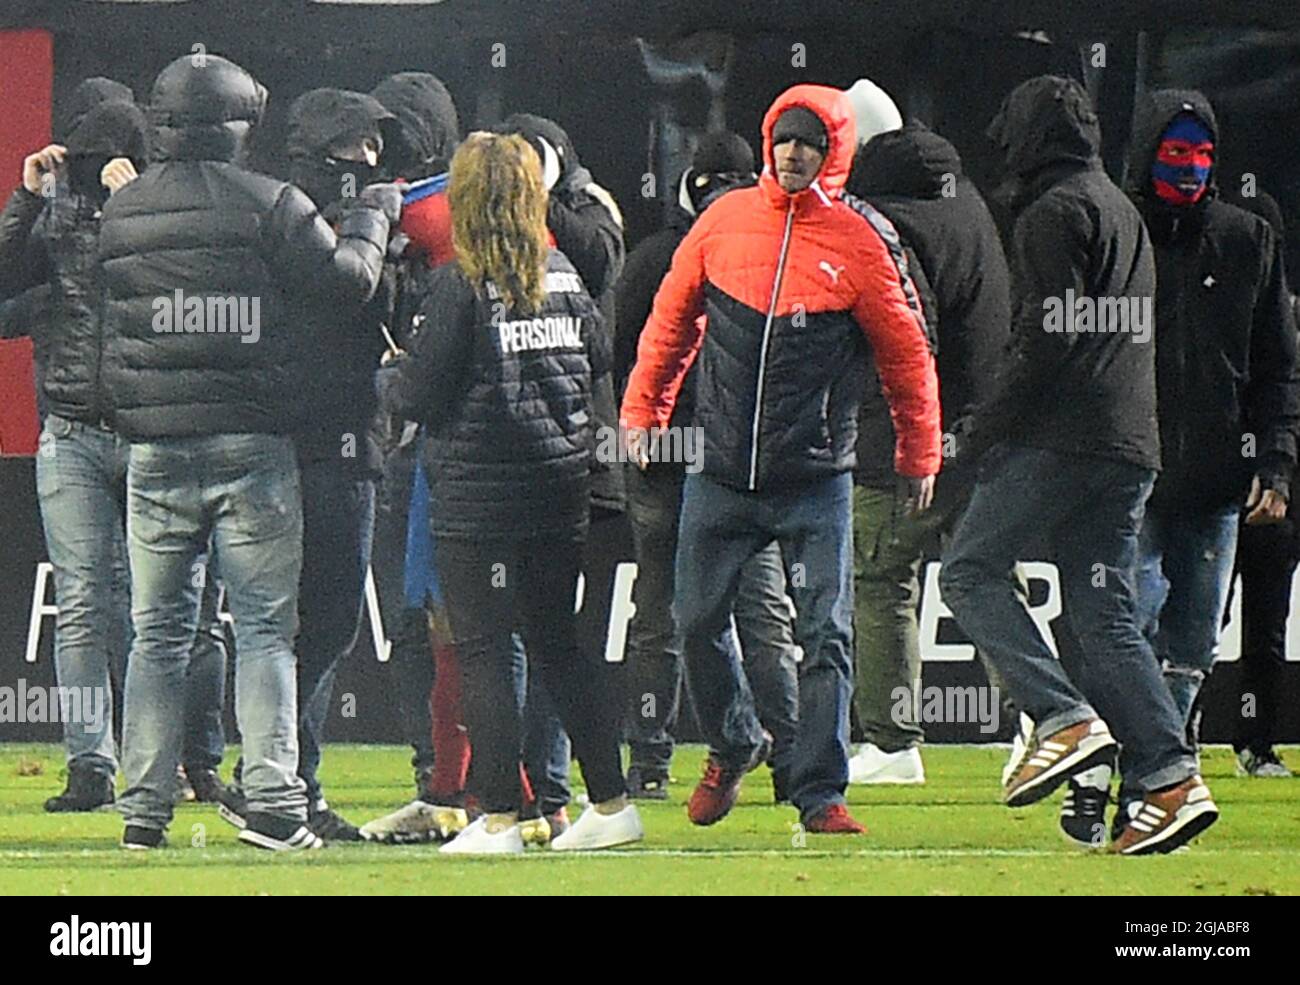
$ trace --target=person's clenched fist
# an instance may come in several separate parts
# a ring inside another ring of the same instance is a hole
[[[67,151],[63,145],[52,144],[26,157],[23,163],[22,180],[24,188],[33,195],[41,195],[43,190],[43,179],[46,174],[52,174],[56,168],[65,158]]]

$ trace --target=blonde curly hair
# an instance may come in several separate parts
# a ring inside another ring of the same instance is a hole
[[[457,264],[478,295],[483,298],[490,281],[510,310],[535,315],[545,300],[544,276],[549,248],[546,222],[547,198],[540,160],[531,145],[521,136],[475,133],[461,145],[451,160],[448,195],[452,221],[452,241]]]

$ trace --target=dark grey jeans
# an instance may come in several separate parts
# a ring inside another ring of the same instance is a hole
[[[1124,746],[1128,772],[1124,783],[1149,791],[1177,783],[1197,773],[1195,755],[1187,743],[1182,721],[1148,641],[1139,628],[1135,588],[1139,530],[1155,473],[1128,463],[1090,457],[1071,457],[1043,449],[1003,444],[986,453],[970,503],[944,554],[939,582],[943,598],[974,643],[990,657],[1016,701],[1044,736],[1100,714]],[[1085,681],[1073,682],[1062,669],[1014,589],[1009,575],[1031,537],[1047,534],[1058,568],[1064,606],[1082,650],[1081,660]]]

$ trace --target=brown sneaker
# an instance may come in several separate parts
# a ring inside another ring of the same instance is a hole
[[[1043,738],[1035,731],[1020,762],[1016,765],[1004,787],[1004,803],[1010,807],[1026,806],[1048,796],[1072,775],[1102,764],[1114,765],[1117,745],[1105,722],[1097,717],[1059,730]]]
[[[1137,812],[1110,847],[1112,853],[1135,855],[1170,852],[1187,843],[1214,823],[1219,815],[1209,789],[1198,774],[1171,789],[1146,794]]]

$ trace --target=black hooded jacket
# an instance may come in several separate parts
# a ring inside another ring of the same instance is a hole
[[[454,102],[444,84],[436,76],[421,72],[400,72],[387,76],[369,93],[394,115],[397,127],[385,130],[385,163],[391,177],[414,181],[445,171],[460,138],[460,125]]]
[[[652,309],[654,297],[671,264],[673,254],[696,218],[679,204],[675,203],[670,208],[664,227],[639,242],[629,254],[615,290],[616,325],[613,351],[616,385],[621,392],[635,362],[639,337]],[[690,423],[694,396],[685,382],[673,414],[673,424]]]
[[[1211,170],[1209,189],[1197,203],[1183,207],[1166,204],[1153,190],[1150,173],[1162,134],[1173,119],[1186,111],[1195,115],[1219,140],[1217,120],[1207,99],[1196,91],[1159,90],[1150,92],[1135,112],[1128,173],[1128,191],[1142,212],[1154,243],[1157,268],[1156,321],[1156,360],[1163,471],[1153,494],[1153,507],[1217,508],[1245,499],[1253,475],[1259,475],[1262,486],[1288,494],[1288,481],[1296,461],[1296,431],[1300,424],[1300,377],[1297,373],[1297,340],[1279,236],[1266,221],[1221,199]]]
[[[374,375],[385,346],[380,324],[388,321],[386,292],[382,288],[364,305],[319,305],[308,295],[297,317],[310,326],[309,336],[315,341],[302,349],[304,427],[295,435],[300,463],[338,463],[346,470],[377,476],[382,468]],[[395,118],[376,98],[359,92],[329,88],[309,91],[295,100],[288,113],[288,151],[291,181],[309,196],[334,229],[356,204],[356,194],[377,176],[364,162],[334,161],[328,152],[336,144],[380,133],[383,124]]]
[[[103,77],[91,77],[80,82],[69,95],[64,114],[64,123],[60,132],[60,142],[66,144],[72,134],[87,114],[101,103],[111,101],[131,104],[135,102],[134,92],[130,87],[118,81]]]
[[[615,324],[615,285],[622,273],[625,257],[623,230],[616,206],[593,189],[592,174],[579,163],[577,153],[566,131],[552,120],[521,113],[510,116],[499,128],[501,132],[520,134],[537,148],[539,136],[557,150],[561,172],[548,198],[547,223],[558,248],[573,265],[600,308],[604,324],[602,338],[594,341],[606,347],[601,363],[608,368]],[[622,472],[616,464],[597,460],[592,463],[592,505],[611,511],[622,511],[624,503]],[[594,417],[603,434],[618,429],[618,413],[612,374],[600,374],[593,382]]]
[[[294,431],[303,407],[304,350],[321,342],[293,316],[301,299],[310,294],[321,304],[357,306],[370,298],[378,281],[389,224],[383,212],[358,205],[343,219],[337,237],[304,193],[291,185],[239,167],[246,136],[260,119],[267,93],[243,69],[215,55],[205,55],[201,65],[186,55],[163,69],[154,85],[149,113],[156,132],[155,164],[110,199],[102,219],[99,246],[104,285],[108,364],[106,372],[119,430],[132,440],[228,433],[286,433]]]
[[[990,405],[978,414],[973,443],[978,450],[998,440],[1049,449],[1069,456],[1098,456],[1156,470],[1160,461],[1156,414],[1154,332],[1148,318],[1146,342],[1140,332],[1062,331],[1070,323],[1064,307],[1068,298],[1083,302],[1077,310],[1118,309],[1118,301],[1097,305],[1098,299],[1121,299],[1124,312],[1148,313],[1155,290],[1155,266],[1150,240],[1137,209],[1106,175],[1099,160],[1100,129],[1086,92],[1073,80],[1041,75],[1020,85],[1008,97],[988,133],[1004,151],[1018,212],[1011,241],[1012,331],[1009,357]],[[1078,326],[1097,325],[1080,318]]]
[[[961,159],[951,142],[919,123],[910,123],[902,128],[877,135],[858,150],[846,187],[849,192],[870,202],[893,223],[905,244],[914,252],[932,297],[924,310],[937,335],[936,357],[945,435],[964,434],[978,406],[990,399],[1008,339],[1010,319],[1009,273],[996,225],[980,193],[963,171]],[[892,486],[896,478],[891,465],[896,436],[877,382],[872,395],[864,400],[860,422],[855,477],[860,484]],[[943,470],[949,472],[965,460],[958,440],[956,457],[946,456]]]
[[[42,412],[94,424],[111,416],[101,371],[104,341],[102,332],[100,286],[96,255],[101,213],[109,192],[99,181],[99,173],[111,158],[128,157],[140,171],[148,162],[147,124],[141,111],[131,103],[109,100],[94,103],[87,111],[77,113],[66,143],[68,153],[49,197],[31,194],[21,184],[0,214],[0,298],[12,298],[39,284],[49,284],[48,313],[45,318],[28,316],[25,320],[44,329],[33,334]]]

